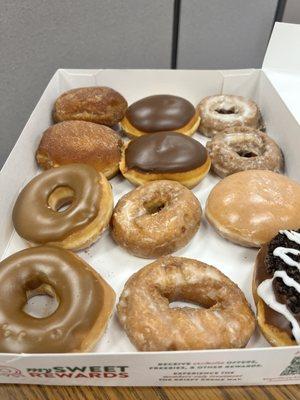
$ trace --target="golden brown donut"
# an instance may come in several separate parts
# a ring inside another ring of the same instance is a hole
[[[252,128],[242,126],[238,127],[230,128],[225,132],[217,134],[206,144],[212,163],[212,170],[222,178],[234,173],[246,170],[269,170],[280,173],[283,168],[283,157],[281,149],[274,140],[269,137],[266,133]]]
[[[111,221],[111,232],[114,239],[120,246],[136,256],[144,258],[154,258],[171,253],[185,246],[192,238],[199,228],[202,211],[199,201],[192,192],[177,182],[165,180],[160,180],[147,183],[124,195],[119,201],[115,207]]]
[[[19,235],[33,245],[40,244],[49,244],[73,250],[78,250],[87,247],[96,241],[100,235],[108,225],[113,209],[113,199],[111,187],[103,174],[99,173],[93,168],[84,164],[69,164],[46,171],[32,179],[23,189],[19,195],[14,206],[12,215],[14,227]],[[61,209],[67,205],[67,209]]]
[[[44,353],[85,352],[91,350],[103,334],[115,303],[115,294],[113,290],[94,269],[76,255],[68,251],[54,247],[46,246],[41,246],[20,251],[3,260],[0,265],[0,351],[7,353]],[[57,300],[58,306],[56,310],[46,317],[35,317],[26,313],[24,307],[29,299],[38,295],[47,295]]]
[[[69,120],[81,120],[111,126],[115,125],[124,117],[127,106],[127,102],[121,94],[109,87],[83,87],[70,90],[60,95],[55,102],[53,112],[53,118],[54,122],[59,122]]]
[[[294,229],[300,227],[300,185],[287,177],[271,171],[255,170],[249,170],[236,173],[225,178],[216,185],[212,190],[207,199],[205,213],[208,220],[221,236],[231,241],[244,246],[253,247],[259,247],[272,239],[280,229]]]
[[[266,338],[273,346],[287,346],[300,344],[300,264],[299,260],[300,248],[300,229],[296,231],[291,231],[285,230],[281,231],[272,239],[270,243],[263,245],[258,254],[256,260],[253,281],[253,295],[257,309],[257,319],[259,327]]]
[[[142,136],[129,142],[125,149],[123,150],[120,165],[120,170],[124,177],[134,184],[138,185],[155,180],[173,180],[178,182],[189,188],[196,186],[206,175],[209,171],[211,162],[206,149],[201,143],[192,138],[177,132],[160,132],[149,135]]]
[[[117,306],[118,317],[130,340],[141,351],[197,350],[203,349],[238,348],[246,346],[255,328],[255,319],[242,291],[228,278],[217,269],[213,267],[196,260],[186,258],[166,256],[159,259],[143,268],[133,275],[126,283]],[[170,303],[176,301],[188,301],[199,305],[204,308],[180,307],[171,308]]]
[[[237,126],[247,126],[256,129],[262,129],[264,128],[260,112],[256,104],[251,100],[249,100],[241,96],[225,95],[221,95],[209,96],[205,98],[198,104],[197,108],[200,118],[199,130],[204,136],[212,137],[218,133],[225,131],[229,128]]]
[[[186,135],[192,135],[197,129],[200,121],[198,113],[192,104],[184,98],[172,95],[167,95],[155,95],[144,98],[130,105],[127,110],[125,115],[120,124],[124,132],[130,137],[137,137],[154,133],[168,131],[179,132]]]
[[[84,121],[65,121],[51,126],[44,132],[36,153],[36,158],[37,162],[42,168],[47,169],[71,163],[82,163],[90,165],[103,174],[108,179],[112,178],[119,170],[119,163],[121,155],[122,141],[115,131],[106,126]]]

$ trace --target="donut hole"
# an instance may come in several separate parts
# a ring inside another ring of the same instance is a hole
[[[147,213],[152,215],[155,214],[156,214],[162,210],[165,206],[166,205],[164,201],[156,199],[152,199],[154,200],[145,201],[143,205],[146,210]]]
[[[247,158],[251,158],[259,156],[259,154],[257,154],[251,151],[243,150],[238,151],[237,153],[240,157]]]
[[[74,190],[69,187],[56,187],[49,196],[48,199],[48,207],[50,207],[53,211],[58,212],[63,212],[68,210],[72,205],[75,198],[75,194]]]
[[[234,106],[233,106],[229,108],[225,108],[223,107],[215,109],[215,113],[216,112],[220,114],[237,114],[238,112],[237,108]]]
[[[175,301],[177,300],[169,302],[169,308],[186,308],[184,307],[199,309],[206,309],[209,307],[205,307],[197,303],[189,301]]]
[[[42,283],[35,288],[28,288],[26,291],[26,295],[27,301],[23,307],[23,311],[28,315],[39,319],[46,318],[50,316],[55,313],[59,306],[59,301],[54,289],[51,285]]]

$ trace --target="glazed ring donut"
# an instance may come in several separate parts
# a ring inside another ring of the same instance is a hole
[[[283,168],[283,159],[282,152],[276,142],[263,132],[246,127],[234,127],[225,132],[215,135],[212,140],[207,142],[207,147],[212,163],[212,170],[218,175],[223,178],[229,175],[240,171],[249,170],[270,170],[279,173]]]
[[[111,188],[105,177],[90,166],[82,164],[71,164],[51,169],[37,176],[27,184],[18,197],[13,210],[13,223],[17,233],[31,244],[52,244],[68,249],[77,250],[87,247],[96,241],[109,222],[113,208],[113,200]],[[61,210],[64,205],[67,209]]]
[[[127,107],[127,102],[121,94],[109,87],[83,87],[70,90],[60,95],[55,102],[53,110],[53,118],[54,122],[60,122],[70,120],[79,120],[91,122],[109,126],[114,126],[124,117]]]
[[[199,103],[197,107],[200,117],[199,131],[206,136],[211,137],[217,134],[235,126],[247,126],[256,129],[263,129],[261,114],[256,104],[252,101],[240,96],[226,95],[217,95],[215,96],[209,96],[205,98]]]
[[[154,258],[171,253],[186,245],[192,238],[199,228],[202,210],[199,201],[191,191],[175,181],[161,180],[147,183],[128,193],[120,199],[115,208],[111,221],[112,235],[115,241],[129,252],[139,257],[146,258]]]
[[[206,149],[200,142],[190,137],[177,132],[158,132],[135,139],[128,143],[122,154],[120,165],[120,170],[124,177],[128,179],[132,184],[138,185],[155,180],[173,180],[178,182],[189,188],[196,186],[206,175],[210,168],[211,162]]]
[[[237,348],[246,346],[255,328],[255,319],[242,291],[228,278],[217,269],[199,261],[186,258],[166,256],[159,259],[143,268],[133,275],[126,283],[117,306],[118,317],[129,338],[139,351],[193,350],[204,349]],[[177,308],[171,308],[169,304],[175,301],[185,301],[194,303],[204,307],[199,309],[190,307]]]
[[[152,134],[158,132],[172,131],[181,133],[190,136],[197,130],[200,121],[198,113],[194,106],[187,100],[181,97],[172,95],[155,95],[146,97],[130,105],[126,111],[125,115],[120,124],[125,134],[130,137],[139,137],[139,136]]]
[[[41,246],[20,251],[7,258],[0,263],[0,351],[8,353],[44,353],[83,352],[91,350],[104,331],[114,306],[115,300],[115,294],[112,288],[103,280],[101,276],[79,257],[68,251],[54,247],[46,246]],[[57,300],[58,306],[56,310],[46,317],[34,317],[24,311],[24,307],[29,299],[38,295],[47,295]]]
[[[51,126],[44,132],[36,153],[36,158],[37,162],[42,168],[47,169],[73,163],[81,163],[90,165],[100,172],[104,174],[107,179],[111,178],[118,172],[122,146],[122,141],[115,131],[106,126],[89,122],[81,121],[65,121]]]

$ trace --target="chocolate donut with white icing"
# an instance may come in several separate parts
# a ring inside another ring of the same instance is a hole
[[[274,346],[283,346],[300,344],[300,229],[296,231],[290,230],[282,230],[272,239],[270,243],[262,247],[257,256],[253,284],[253,293],[257,308],[257,314],[258,324],[262,332],[268,341]]]

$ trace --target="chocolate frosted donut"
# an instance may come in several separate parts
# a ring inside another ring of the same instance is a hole
[[[89,351],[101,336],[106,326],[114,305],[115,294],[112,288],[86,263],[76,255],[68,251],[54,247],[46,246],[41,246],[20,251],[7,258],[0,263],[0,351],[10,353],[53,353]],[[24,307],[29,299],[38,295],[47,295],[57,300],[58,306],[53,313],[45,317],[35,317],[26,313]]]
[[[120,168],[121,172],[128,180],[137,185],[154,180],[168,179],[177,181],[190,188],[196,185],[208,173],[210,166],[210,159],[204,146],[199,142],[187,136],[177,132],[159,132],[146,136],[140,137],[130,142],[124,151],[121,159]]]
[[[266,339],[274,346],[284,346],[300,344],[300,230],[296,231],[282,230],[273,238],[269,244],[263,246],[257,256],[253,281],[253,293],[257,308],[257,313],[258,323]]]
[[[275,141],[271,139],[268,135],[263,132],[247,127],[234,127],[225,132],[215,135],[212,140],[207,142],[207,147],[212,163],[212,168],[214,172],[222,178],[229,175],[240,171],[249,170],[270,170],[276,172],[281,172],[283,168],[283,156],[281,150]]]
[[[15,204],[12,215],[14,226],[19,235],[31,243],[36,244],[53,244],[70,249],[80,249],[86,247],[95,241],[108,224],[112,212],[113,204],[111,189],[105,177],[90,166],[82,164],[71,164],[49,170],[39,175],[30,181],[21,192]],[[60,211],[66,205],[67,209]]]
[[[230,128],[237,126],[247,126],[256,129],[263,129],[261,115],[257,105],[251,100],[249,100],[241,96],[225,95],[217,95],[215,96],[209,96],[205,98],[198,104],[197,109],[201,118],[199,127],[199,131],[206,136],[211,137]]]
[[[199,117],[193,105],[188,101],[181,97],[170,95],[154,95],[142,99],[132,104],[127,110],[124,118],[121,122],[123,130],[131,136],[140,136],[157,132],[168,131],[174,131],[183,133],[187,135],[193,135],[199,124]]]

